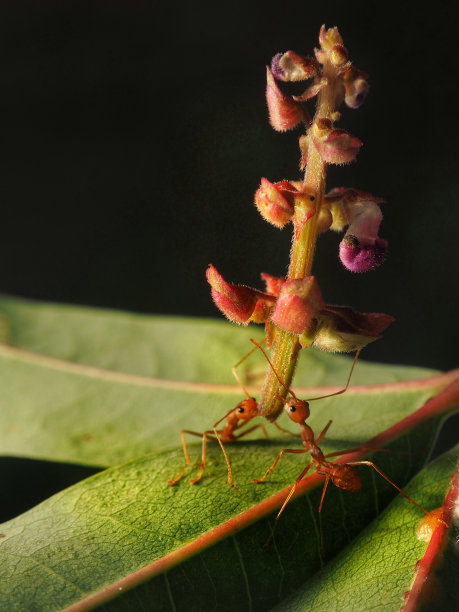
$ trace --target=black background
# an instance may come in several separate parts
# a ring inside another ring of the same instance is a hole
[[[389,240],[390,250],[386,263],[379,270],[360,276],[346,271],[337,259],[339,236],[330,233],[320,239],[314,269],[327,303],[348,304],[361,311],[382,311],[398,319],[382,340],[365,349],[365,358],[446,369],[456,366],[458,173],[457,152],[458,59],[454,13],[440,2],[425,13],[415,3],[327,2],[234,2],[63,2],[1,3],[0,7],[1,149],[0,204],[1,208],[0,291],[27,297],[155,313],[220,316],[211,301],[204,273],[208,262],[214,263],[227,280],[261,287],[260,271],[282,276],[286,272],[291,229],[281,232],[262,221],[252,203],[262,175],[271,180],[299,179],[297,131],[280,135],[269,127],[264,97],[265,65],[275,53],[289,49],[311,55],[321,24],[338,25],[354,64],[370,74],[371,93],[361,110],[344,110],[340,125],[365,142],[355,164],[330,169],[328,186],[352,186],[386,198],[381,236]]]

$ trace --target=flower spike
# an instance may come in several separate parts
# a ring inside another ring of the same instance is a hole
[[[215,304],[231,320],[247,326],[250,322],[265,323],[267,347],[272,346],[272,370],[267,373],[258,404],[258,413],[273,422],[282,410],[282,397],[291,384],[300,348],[314,346],[325,351],[349,352],[358,350],[376,339],[393,320],[390,316],[377,313],[359,313],[347,307],[325,305],[319,286],[311,273],[317,238],[329,229],[344,233],[339,249],[339,257],[347,270],[361,272],[375,268],[384,260],[388,243],[378,236],[382,215],[379,205],[383,200],[361,191],[339,187],[326,194],[326,170],[330,164],[341,165],[354,161],[363,143],[339,126],[342,104],[354,109],[361,107],[369,91],[366,74],[352,65],[349,54],[337,27],[328,28],[322,26],[319,36],[319,48],[314,50],[315,58],[300,55],[290,50],[274,56],[267,70],[266,96],[270,124],[275,130],[283,132],[304,123],[305,129],[299,140],[301,157],[300,168],[305,172],[301,181],[281,181],[273,183],[263,177],[255,195],[255,204],[263,219],[281,229],[291,222],[293,226],[293,238],[287,277],[281,279],[262,273],[267,292],[244,286],[227,283],[212,265],[206,272]],[[309,81],[299,92],[286,94],[279,88],[282,83],[299,83]],[[312,121],[305,107],[312,98],[316,105]],[[274,373],[282,373],[282,385]]]

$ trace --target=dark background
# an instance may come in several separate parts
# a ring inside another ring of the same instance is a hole
[[[328,186],[352,186],[386,198],[381,236],[389,240],[390,250],[386,263],[379,270],[360,276],[346,271],[337,259],[339,236],[329,233],[320,240],[314,269],[327,303],[349,304],[361,311],[382,311],[398,319],[381,340],[365,350],[365,358],[446,369],[457,365],[457,270],[458,173],[457,152],[458,58],[454,9],[438,2],[426,13],[416,3],[324,2],[237,2],[67,2],[1,3],[0,8],[1,147],[0,182],[1,227],[0,254],[0,291],[26,297],[155,313],[218,317],[203,273],[211,261],[229,281],[261,287],[260,271],[282,276],[286,273],[291,229],[281,232],[262,221],[252,203],[262,175],[272,180],[299,179],[297,131],[280,135],[269,127],[264,97],[265,65],[276,52],[291,49],[311,55],[321,24],[338,25],[354,64],[370,74],[371,93],[361,110],[344,110],[340,125],[365,142],[355,164],[330,169]]]

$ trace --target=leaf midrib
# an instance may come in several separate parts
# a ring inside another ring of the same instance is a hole
[[[23,362],[60,371],[117,383],[146,387],[190,391],[204,393],[216,393],[241,395],[241,388],[237,385],[232,385],[211,383],[182,381],[150,377],[106,369],[80,363],[68,361],[16,347],[0,345],[0,355]],[[439,375],[409,381],[350,386],[345,394],[349,395],[385,393],[399,392],[405,390],[428,388],[436,389],[445,387],[459,377],[459,368]],[[303,395],[329,393],[342,389],[342,386],[312,386],[310,387],[295,387],[296,394]],[[260,391],[260,386],[247,386],[248,392],[255,395]]]

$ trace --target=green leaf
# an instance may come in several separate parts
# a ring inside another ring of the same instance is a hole
[[[344,589],[355,574],[373,563],[374,555],[384,550],[378,565],[378,581],[359,578],[359,607],[345,609],[373,609],[360,604],[383,593],[393,601],[393,590],[408,589],[415,561],[426,547],[416,542],[412,530],[422,513],[403,498],[388,527],[377,518],[396,491],[369,468],[361,468],[363,489],[354,495],[329,486],[324,507],[323,524],[326,558],[321,560],[317,509],[322,488],[313,488],[290,503],[280,521],[272,545],[266,553],[262,548],[273,522],[273,515],[263,516],[283,499],[286,493],[271,497],[297,476],[305,462],[302,456],[286,458],[265,485],[254,485],[249,478],[262,473],[282,446],[274,442],[252,443],[231,446],[231,457],[239,486],[231,490],[225,481],[225,463],[217,447],[211,447],[207,475],[199,485],[191,487],[185,482],[170,489],[165,482],[182,464],[181,452],[174,451],[151,455],[105,471],[60,493],[30,511],[0,526],[0,608],[13,611],[27,609],[56,610],[80,601],[79,611],[117,596],[121,598],[105,605],[107,610],[229,609],[254,610],[268,609],[314,577],[314,593],[326,589],[336,596],[334,567],[340,568]],[[393,453],[377,453],[377,463],[401,485],[426,461],[423,451],[437,431],[431,418],[392,443]],[[428,470],[407,490],[430,509],[441,504],[454,463],[450,457]],[[400,550],[409,549],[395,587],[392,580],[394,572],[399,574]],[[371,529],[354,543],[353,539],[369,524]],[[319,611],[331,608],[330,595]],[[328,451],[335,446],[324,444]],[[332,558],[341,551],[337,561]]]
[[[227,323],[150,317],[72,307],[33,303],[7,298],[0,302],[4,330],[9,329],[10,340],[15,346],[0,345],[0,384],[3,391],[4,407],[0,416],[0,454],[40,458],[106,467],[129,460],[147,453],[177,446],[182,428],[200,431],[209,428],[244,396],[231,375],[231,368],[251,345],[248,339],[258,330],[237,328]],[[413,388],[393,386],[369,390],[368,398],[358,387],[351,388],[343,398],[331,398],[318,403],[309,422],[317,429],[324,426],[326,419],[320,414],[335,414],[337,431],[349,425],[358,444],[421,405],[430,395],[444,386],[448,379],[439,377]],[[298,369],[296,392],[308,397],[328,392],[323,389],[300,389],[301,380],[310,380],[312,384],[346,383],[351,359],[305,350]],[[380,366],[359,361],[352,382],[376,383],[429,375],[430,371],[392,366]],[[261,373],[267,368],[263,356],[255,353],[248,361],[246,374],[253,375],[252,364]]]
[[[399,495],[380,516],[377,521],[373,521],[350,546],[346,548],[293,596],[276,608],[277,612],[297,612],[305,610],[397,610],[402,606],[404,594],[409,590],[415,575],[415,569],[426,548],[426,544],[416,539],[415,530],[416,522],[413,518],[413,508]],[[459,451],[459,446],[434,462],[417,475],[406,489],[407,493],[431,508],[442,503],[449,485],[449,477],[454,471]],[[441,598],[449,601],[449,607],[428,607],[433,610],[452,610],[457,603],[459,594],[457,574],[450,570],[457,565],[457,558],[448,559],[448,576],[434,595],[437,602]],[[449,540],[452,544],[459,534],[458,525],[452,524]]]
[[[252,347],[250,337],[259,340],[263,337],[261,327],[238,327],[223,321],[174,317],[149,316],[123,312],[36,302],[2,296],[0,300],[0,338],[18,347],[65,361],[95,366],[103,369],[163,379],[235,385],[231,369]],[[351,363],[349,358],[309,350],[302,351],[295,382],[297,386],[332,385],[345,383]],[[392,382],[422,378],[434,374],[434,370],[403,366],[387,366],[381,369],[380,364],[366,364],[361,361],[353,376],[353,384]],[[266,369],[266,363],[261,355],[256,355],[242,366],[240,371],[245,371],[258,383],[262,382]]]
[[[377,519],[397,491],[369,468],[361,468],[363,489],[354,495],[329,486],[322,515],[326,558],[321,558],[317,510],[322,492],[317,474],[306,478],[297,489],[303,494],[288,504],[268,553],[262,549],[287,490],[308,461],[308,455],[286,455],[263,485],[255,485],[250,479],[261,476],[283,447],[299,448],[298,438],[280,437],[278,430],[270,429],[271,439],[241,441],[227,446],[237,487],[228,488],[226,466],[219,445],[209,443],[207,467],[201,482],[192,488],[187,481],[197,473],[191,465],[178,485],[170,488],[167,483],[185,464],[178,434],[180,429],[207,430],[243,396],[228,372],[248,348],[254,330],[238,329],[224,323],[148,317],[61,306],[35,304],[9,298],[1,301],[2,334],[11,344],[0,346],[0,382],[4,404],[0,417],[0,452],[7,455],[41,458],[112,467],[61,492],[0,527],[0,610],[59,610],[68,605],[80,610],[101,604],[106,610],[229,609],[265,610],[273,607],[329,566],[330,560],[344,551],[365,528]],[[334,422],[321,446],[328,453],[357,446],[390,427],[372,446],[386,445],[392,451],[375,453],[373,459],[401,487],[424,466],[443,418],[458,402],[458,390],[445,390],[421,407],[456,377],[457,372],[411,381],[430,374],[424,370],[358,363],[354,380],[372,386],[352,386],[344,395],[311,404],[310,426],[318,433],[331,418]],[[327,387],[303,389],[299,384],[344,384],[351,360],[307,351],[294,388],[300,396],[321,395]],[[267,364],[257,353],[240,368],[255,384]],[[415,494],[417,501],[430,507],[441,504],[441,494],[424,497],[425,487]],[[200,461],[200,440],[188,444],[192,461]],[[405,500],[409,515],[415,523],[421,512]],[[438,481],[446,482],[447,469]]]

